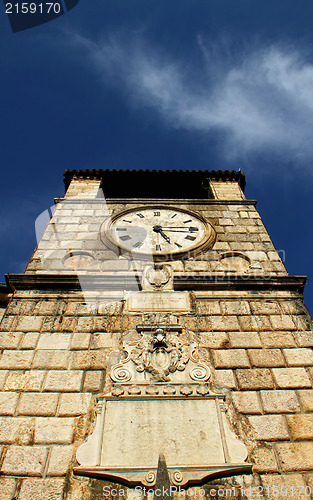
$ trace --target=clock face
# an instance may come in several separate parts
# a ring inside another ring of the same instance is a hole
[[[215,240],[215,232],[212,226],[206,222],[203,218],[191,212],[173,208],[166,208],[158,206],[125,210],[104,223],[101,232],[102,241],[110,246],[118,247],[121,252],[136,254],[149,258],[150,255],[154,258],[168,256],[172,255],[178,257],[185,254],[185,253],[199,251],[212,245]]]

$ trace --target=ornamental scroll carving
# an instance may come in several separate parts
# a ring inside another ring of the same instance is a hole
[[[155,327],[152,331],[141,333],[140,339],[136,341],[123,343],[124,349],[127,354],[126,358],[121,362],[113,366],[111,370],[110,376],[113,382],[118,383],[171,383],[179,383],[184,384],[198,382],[206,382],[210,376],[210,369],[204,364],[197,361],[194,357],[196,346],[195,342],[188,343],[182,341],[177,333],[166,329],[166,327]]]

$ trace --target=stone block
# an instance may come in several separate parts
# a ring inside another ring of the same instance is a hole
[[[59,350],[68,349],[70,344],[71,334],[69,333],[42,333],[40,336],[37,348],[41,350]]]
[[[265,446],[261,445],[254,448],[251,454],[251,458],[254,463],[253,469],[255,472],[262,473],[277,472],[279,471],[277,462],[274,450],[269,446]]]
[[[14,415],[18,400],[19,396],[19,393],[13,392],[1,392],[0,395],[0,415]]]
[[[14,498],[14,494],[16,487],[16,480],[13,478],[2,478],[4,477],[0,478],[0,482],[1,500],[11,500]]]
[[[83,394],[75,393],[63,393],[60,398],[59,411],[59,416],[73,416],[85,414],[87,413],[91,403],[91,394],[87,393],[81,393]]]
[[[212,352],[213,356],[214,364],[215,368],[240,368],[249,367],[249,361],[245,349],[229,349],[227,350],[217,350]]]
[[[83,375],[83,370],[72,370],[68,371],[64,370],[53,370],[48,372],[45,384],[44,391],[71,392],[80,392],[82,383]]]
[[[16,446],[14,445],[9,447],[6,453],[1,470],[2,474],[5,474],[17,476],[41,476],[44,470],[48,452],[48,448],[39,446],[34,447],[32,446]]]
[[[221,308],[224,314],[231,315],[243,315],[248,314],[250,313],[249,304],[247,301],[240,300],[236,300],[228,301],[226,300],[222,302],[221,303]]]
[[[49,350],[43,349],[45,350],[37,350],[33,361],[33,365],[32,365],[34,369],[67,369],[69,365],[70,356],[70,352],[63,350]]]
[[[278,443],[276,447],[280,461],[282,470],[285,472],[289,472],[301,470],[313,470],[313,442],[291,442],[289,443]]]
[[[309,331],[305,332],[296,332],[295,335],[296,340],[300,347],[313,347],[313,333],[312,331]]]
[[[11,371],[9,372],[4,386],[4,390],[12,391],[16,390],[21,391],[36,391],[36,392],[41,390],[42,385],[46,372],[41,370],[30,370],[24,371],[18,370],[20,371]]]
[[[54,393],[25,393],[21,395],[17,411],[19,415],[47,416],[51,416],[55,415],[56,410],[58,402],[58,394]]]
[[[73,445],[57,445],[51,447],[51,453],[50,453],[48,469],[47,474],[49,476],[65,476],[69,472],[71,464],[73,460]]]
[[[257,440],[264,441],[273,441],[284,440],[289,439],[288,429],[287,428],[286,423],[282,415],[262,415],[260,416],[252,416],[248,417],[249,422],[252,427],[254,435]]]
[[[1,391],[4,387],[7,376],[9,372],[8,370],[0,370],[0,389]]]
[[[248,392],[242,391],[244,392],[233,392],[232,397],[234,405],[238,412],[245,414],[258,414],[262,413],[262,410],[257,392],[251,391],[246,391]]]
[[[281,330],[279,331],[286,330],[293,330],[297,329],[292,319],[289,315],[285,315],[281,314],[282,315],[271,315],[270,319],[274,330]]]
[[[92,369],[90,370],[104,369],[106,365],[106,358],[109,352],[109,348],[108,350],[102,349],[103,350],[85,351],[72,351],[72,359],[71,368],[74,370],[78,370],[82,369],[87,370]]]
[[[268,316],[241,316],[240,318],[239,316],[240,329],[244,331],[266,331],[271,330],[271,325]]]
[[[278,314],[282,311],[280,311],[279,303],[275,301],[263,300],[259,300],[257,301],[251,301],[250,303],[250,307],[253,314],[260,315],[267,315]]]
[[[34,356],[33,351],[26,350],[22,351],[9,350],[5,350],[2,355],[0,361],[0,369],[11,369],[15,370],[20,369],[26,369],[31,367],[31,363]]]
[[[9,444],[24,441],[25,437],[27,441],[27,436],[32,436],[33,432],[33,423],[32,419],[17,417],[14,418],[6,416],[2,416],[4,417],[0,417],[0,442],[4,444]],[[26,430],[26,437],[25,435],[25,429]]]
[[[254,332],[229,332],[229,339],[230,347],[235,348],[253,348],[262,347],[262,346],[258,333]]]
[[[90,333],[94,331],[93,327],[94,323],[94,318],[90,317],[79,317],[77,323],[77,327],[76,325],[77,332],[85,332]]]
[[[297,396],[294,390],[265,390],[261,390],[260,393],[262,403],[265,413],[294,413],[300,411],[300,407]]]
[[[17,349],[23,335],[23,333],[19,332],[5,332],[0,335],[0,349]]]
[[[90,347],[92,349],[112,348],[113,347],[117,348],[119,345],[119,335],[116,333],[94,333],[91,338]]]
[[[287,361],[288,366],[313,366],[313,353],[312,349],[306,348],[295,348],[291,349],[284,349],[283,352]]]
[[[20,344],[21,349],[35,349],[38,341],[39,335],[39,333],[35,332],[29,332],[24,334],[21,341],[21,346]]]
[[[272,370],[274,378],[276,383],[279,388],[299,388],[312,387],[311,381],[305,369],[300,367],[294,368],[273,368]]]
[[[260,332],[260,338],[262,343],[265,348],[281,348],[296,347],[296,343],[294,338],[292,334],[287,332],[280,332],[274,331],[276,332],[270,331],[272,332]]]
[[[274,385],[271,373],[269,369],[249,369],[251,370],[236,369],[236,374],[240,389],[247,390],[269,389],[274,388]]]
[[[249,357],[251,361],[252,366],[259,367],[274,367],[285,366],[285,361],[283,355],[279,349],[249,349],[248,351]]]
[[[25,479],[23,480],[18,500],[63,500],[63,493],[65,486],[65,480],[60,478],[54,478],[52,479]]]
[[[224,332],[202,332],[198,334],[199,344],[202,347],[208,347],[206,348],[216,349],[225,348],[229,343],[228,335]]]
[[[299,500],[309,500],[309,495],[305,493],[306,484],[301,474],[296,474],[280,475],[272,474],[270,475],[261,475],[261,479],[267,498],[280,500],[293,499],[297,498]]]
[[[18,331],[25,332],[33,332],[40,331],[42,326],[43,320],[43,318],[39,316],[22,316],[18,318],[17,326],[16,330]]]
[[[218,301],[216,300],[210,300],[203,301],[205,300],[198,300],[196,304],[198,314],[203,315],[220,315],[221,313],[221,309]]]
[[[52,443],[61,444],[66,444],[71,443],[73,439],[74,427],[75,419],[71,417],[66,418],[60,417],[35,417],[35,429],[34,442],[37,444],[48,444]]]
[[[210,318],[211,330],[214,331],[234,331],[239,330],[239,325],[237,317],[233,316],[213,316]]]
[[[104,375],[104,371],[102,370],[97,370],[95,371],[90,371],[86,372],[83,390],[87,392],[97,392],[101,391],[103,383]]]
[[[288,424],[292,438],[296,441],[303,440],[313,440],[313,415],[307,414],[296,414],[294,415],[288,415],[286,416]]]
[[[313,412],[313,390],[311,389],[303,389],[298,391],[298,395],[300,402],[300,404],[304,412]]]
[[[74,333],[72,337],[71,348],[76,350],[83,349],[88,349],[90,341],[91,335],[90,333],[86,333],[80,332],[82,333]]]

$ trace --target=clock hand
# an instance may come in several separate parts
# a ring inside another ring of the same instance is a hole
[[[169,243],[170,243],[170,239],[163,231],[161,226],[160,225],[157,225],[153,226],[153,231],[158,233]]]
[[[178,229],[184,230],[188,232],[194,232],[199,230],[197,229],[199,228],[190,226],[189,228],[186,228],[186,226],[160,226],[162,230],[163,229],[164,229],[168,231],[173,230],[180,230]]]

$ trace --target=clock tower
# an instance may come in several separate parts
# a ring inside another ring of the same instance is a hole
[[[1,499],[99,500],[106,498],[143,496],[165,498],[191,497],[251,499],[296,498],[309,499],[313,493],[313,356],[312,320],[302,300],[306,277],[289,275],[264,226],[253,200],[244,197],[245,177],[241,171],[67,170],[64,174],[66,194],[36,220],[36,229],[42,236],[24,273],[6,275],[7,285],[1,285],[1,297],[4,313],[1,325],[0,391]]]

